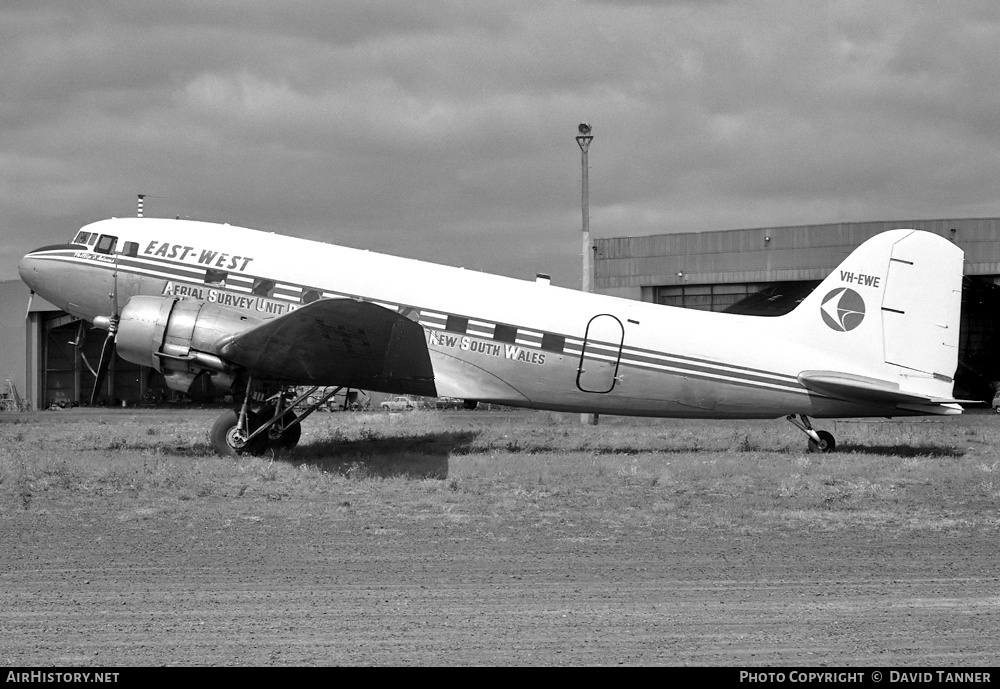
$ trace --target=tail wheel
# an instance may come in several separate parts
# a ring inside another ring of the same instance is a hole
[[[821,430],[816,432],[820,439],[819,443],[810,438],[808,442],[808,448],[810,452],[819,453],[831,452],[835,450],[836,446],[835,438],[830,432]]]
[[[211,431],[211,441],[213,448],[217,454],[225,456],[240,454],[261,455],[267,450],[269,442],[266,432],[247,442],[246,437],[263,424],[264,418],[257,412],[247,412],[247,433],[238,428],[238,413],[234,410],[229,410],[216,419]]]

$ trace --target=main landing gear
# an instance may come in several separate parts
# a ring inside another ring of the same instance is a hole
[[[806,415],[800,414],[799,415],[791,414],[785,418],[809,436],[808,445],[809,452],[831,452],[835,450],[836,444],[834,436],[827,431],[822,430],[818,431],[813,429],[810,421]]]
[[[239,410],[230,410],[221,415],[214,424],[211,433],[211,443],[216,453],[222,455],[250,454],[255,456],[264,454],[269,448],[278,450],[294,448],[301,436],[301,422],[325,403],[342,388],[337,387],[306,407],[305,411],[298,413],[294,409],[317,390],[317,386],[296,397],[291,390],[286,388],[267,398],[258,409],[251,408],[253,379],[249,379],[243,403]]]

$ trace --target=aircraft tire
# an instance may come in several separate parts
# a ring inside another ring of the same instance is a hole
[[[279,437],[269,437],[270,445],[276,449],[283,450],[289,450],[295,447],[298,443],[300,439],[302,430],[301,422],[284,430]],[[294,419],[294,413],[288,412],[284,415],[289,418]]]
[[[818,443],[811,438],[808,440],[808,448],[810,452],[817,453],[835,452],[836,445],[835,438],[829,431],[816,431],[822,442],[822,444]]]
[[[255,438],[242,448],[238,449],[229,443],[229,432],[236,428],[238,421],[238,413],[234,410],[229,410],[216,419],[211,431],[211,440],[212,446],[216,453],[223,456],[228,456],[240,454],[261,455],[268,449],[268,440],[265,433]],[[260,415],[253,412],[248,412],[248,425],[251,432],[260,426],[263,422]]]

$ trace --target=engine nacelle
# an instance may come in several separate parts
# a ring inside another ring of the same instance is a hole
[[[207,370],[215,387],[222,389],[231,388],[235,375],[233,367],[218,356],[217,344],[222,338],[241,332],[258,324],[261,320],[227,307],[196,300],[182,299],[174,297],[136,296],[128,300],[121,314],[115,341],[118,354],[130,362],[152,367],[163,374],[168,388],[184,392],[189,390],[196,376]]]

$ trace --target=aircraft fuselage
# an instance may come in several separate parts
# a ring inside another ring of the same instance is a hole
[[[849,370],[856,376],[887,379],[887,362],[864,357],[851,362],[825,348],[821,337],[848,339],[855,335],[823,326],[820,308],[813,315],[821,339],[793,337],[802,321],[701,312],[569,290],[540,281],[527,281],[225,225],[149,218],[103,220],[81,229],[84,242],[39,249],[22,259],[20,275],[32,289],[60,308],[87,320],[119,312],[132,296],[145,295],[195,300],[237,311],[256,322],[280,317],[318,299],[343,298],[368,301],[417,321],[423,330],[437,395],[543,409],[648,416],[723,418],[771,418],[792,414],[826,417],[942,413],[877,401],[862,402],[808,389],[798,378],[803,370]],[[863,295],[879,289],[877,280],[850,287]],[[101,238],[115,238],[112,252],[99,252]],[[876,265],[869,272],[884,279],[885,265]]]

